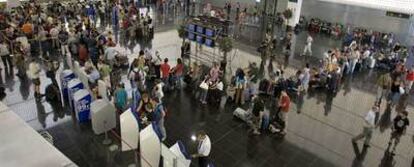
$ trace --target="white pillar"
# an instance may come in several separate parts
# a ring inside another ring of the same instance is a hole
[[[299,23],[300,16],[301,12],[302,4],[303,0],[296,0],[296,2],[292,2],[289,0],[288,0],[288,4],[287,9],[290,9],[292,12],[292,17],[289,21],[289,25],[293,27],[298,23]]]
[[[411,16],[408,29],[408,34],[407,43],[410,45],[414,45],[414,15],[412,16]]]

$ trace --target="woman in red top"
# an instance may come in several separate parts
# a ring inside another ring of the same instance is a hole
[[[177,84],[177,86],[180,90],[181,86],[182,74],[183,74],[184,66],[181,59],[182,58],[178,58],[177,60],[177,64],[173,69],[174,74],[175,78],[174,79]]]
[[[407,71],[406,78],[407,85],[405,86],[407,86],[406,89],[407,89],[406,92],[408,94],[410,93],[414,80],[414,68],[411,68],[411,69]]]
[[[162,80],[166,87],[168,88],[169,84],[168,86],[168,82],[169,74],[171,69],[169,64],[168,63],[168,58],[165,58],[164,61],[164,63],[160,65],[160,69],[161,75]]]
[[[290,98],[286,92],[286,91],[283,90],[281,93],[278,104],[279,104],[280,112],[278,114],[279,118],[283,121],[283,128],[282,128],[280,133],[283,135],[287,134],[286,133],[288,117],[288,115],[287,115],[290,109],[290,102],[291,104]]]

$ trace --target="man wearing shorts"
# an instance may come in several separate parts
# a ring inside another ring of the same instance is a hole
[[[407,117],[408,116],[408,112],[406,111],[404,111],[400,113],[394,118],[393,123],[392,129],[391,136],[390,140],[388,144],[388,148],[387,151],[392,145],[394,140],[394,145],[391,153],[393,156],[396,149],[396,148],[399,143],[401,136],[405,134],[406,130],[409,125],[409,121]]]

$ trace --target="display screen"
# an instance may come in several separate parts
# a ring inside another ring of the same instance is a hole
[[[191,32],[195,32],[196,26],[197,25],[191,24],[188,25],[188,30]]]
[[[210,29],[206,29],[206,33],[205,34],[210,37],[214,37],[215,35],[215,34],[214,30]]]
[[[204,40],[202,36],[197,36],[197,42],[201,44],[205,43],[204,42]]]
[[[203,34],[204,34],[204,28],[200,26],[197,26],[197,32]]]
[[[209,46],[210,47],[214,47],[215,46],[215,42],[214,41],[210,39],[206,39],[205,41],[205,45]]]
[[[188,39],[193,40],[195,40],[195,36],[194,33],[188,33]]]

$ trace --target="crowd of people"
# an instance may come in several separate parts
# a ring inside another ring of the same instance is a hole
[[[406,108],[414,80],[414,67],[406,65],[407,49],[394,40],[392,36],[381,36],[382,40],[377,40],[378,36],[351,35],[349,42],[345,42],[343,48],[334,48],[324,53],[324,57],[316,67],[307,64],[294,75],[286,78],[282,68],[269,70],[269,78],[264,79],[256,63],[251,63],[247,68],[237,68],[229,83],[225,81],[226,63],[213,62],[210,68],[194,62],[187,68],[182,57],[173,61],[178,62],[172,67],[170,58],[162,58],[161,53],[150,48],[141,47],[139,53],[134,56],[132,63],[128,63],[128,57],[117,50],[116,45],[127,46],[131,40],[141,43],[147,43],[152,40],[154,33],[154,23],[148,10],[140,10],[143,4],[127,3],[79,2],[66,4],[54,3],[45,5],[34,1],[30,1],[13,10],[0,12],[0,54],[4,67],[11,71],[16,66],[18,77],[30,79],[34,85],[35,98],[39,101],[44,97],[54,110],[62,110],[58,80],[55,74],[62,68],[61,59],[71,65],[72,59],[77,61],[88,76],[89,86],[95,98],[110,97],[119,113],[126,111],[133,103],[137,103],[133,111],[137,116],[142,127],[154,122],[160,128],[163,142],[167,137],[164,121],[168,112],[165,102],[165,94],[185,87],[191,90],[194,96],[202,105],[210,104],[224,111],[224,106],[230,103],[241,107],[249,106],[246,112],[252,113],[246,120],[251,127],[252,133],[258,135],[264,131],[286,135],[288,115],[291,105],[291,99],[296,99],[298,114],[302,111],[300,97],[312,89],[326,89],[332,93],[336,93],[343,78],[354,75],[359,72],[373,68],[383,71],[378,80],[376,102],[365,118],[366,123],[363,133],[353,138],[353,143],[365,137],[365,144],[367,148],[374,129],[378,123],[378,114],[384,99],[389,108],[395,108],[398,115],[394,120],[393,131],[391,136],[390,145],[394,142],[394,150],[409,123]],[[226,14],[214,11],[208,4],[204,12],[215,17],[229,17],[232,11],[232,5],[229,1],[225,6]],[[168,14],[168,9],[177,5],[183,6],[183,2],[171,3],[167,1],[158,1],[158,9]],[[40,88],[42,69],[46,69],[46,75],[52,82],[43,93]],[[243,23],[248,11],[236,3],[236,20]],[[303,55],[312,55],[313,37],[309,34],[306,39]],[[288,56],[291,51],[291,41],[292,32],[288,32],[283,47]],[[125,84],[121,82],[121,76],[125,71],[132,89],[127,91]],[[105,81],[108,92],[98,92],[98,80]],[[252,22],[257,22],[258,18],[257,6],[251,10]],[[193,156],[206,158],[210,152],[209,148]],[[210,140],[204,132],[200,132],[198,141]],[[132,103],[128,98],[128,91],[133,91],[138,98],[134,98]],[[271,107],[265,105],[270,99]],[[113,30],[106,30],[109,24]]]

